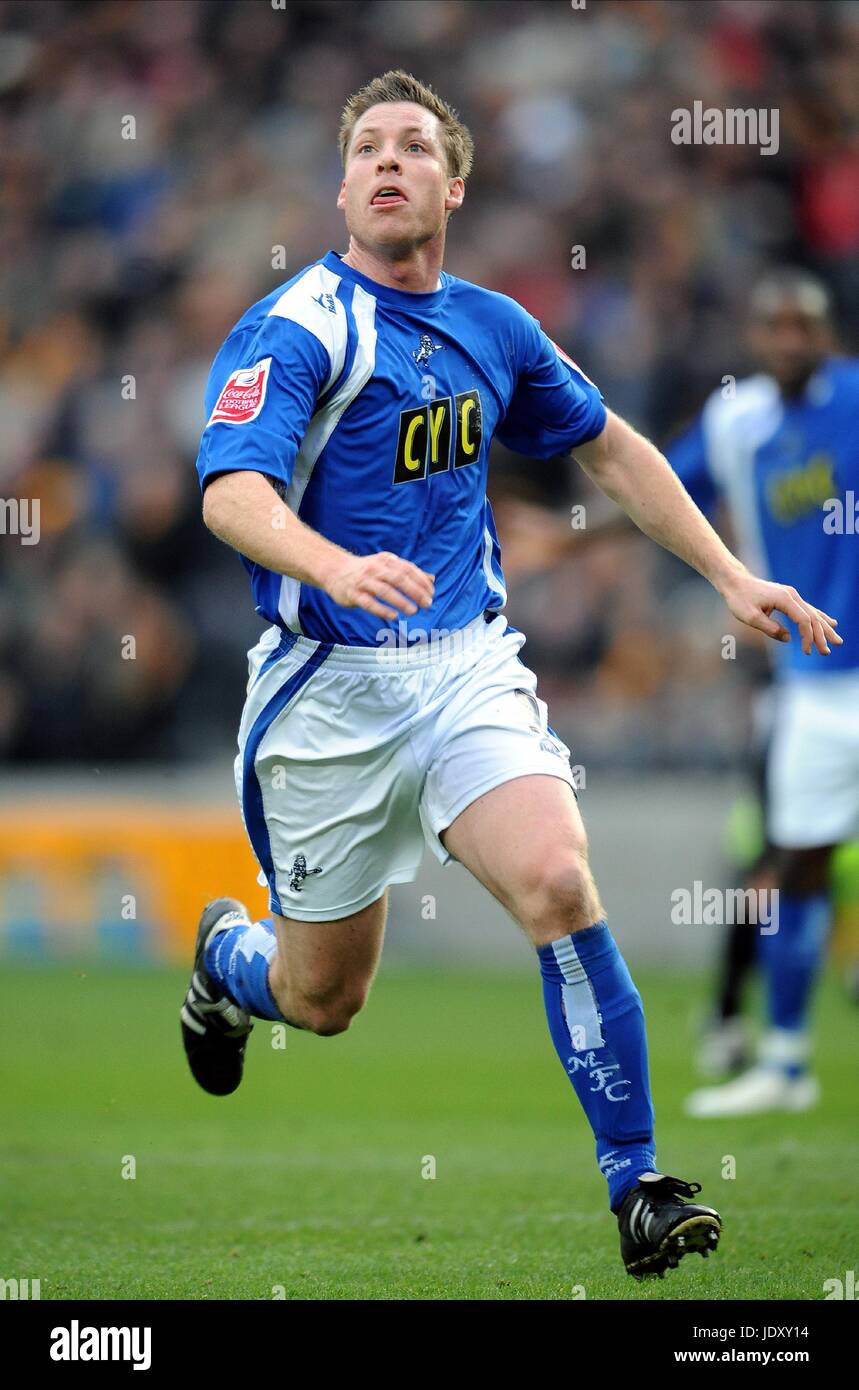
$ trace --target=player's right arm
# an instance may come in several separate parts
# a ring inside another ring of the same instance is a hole
[[[249,470],[219,475],[204,491],[203,521],[217,537],[259,565],[323,589],[336,602],[346,608],[358,607],[386,619],[398,618],[400,611],[410,615],[432,604],[434,576],[389,551],[364,557],[355,555],[334,544],[300,520],[276,494],[266,476]]]
[[[302,522],[286,501],[301,444],[322,394],[334,387],[340,363],[326,336],[326,318],[318,332],[283,317],[268,317],[259,325],[232,333],[215,360],[206,393],[207,422],[196,463],[203,492],[203,521],[212,532],[251,561],[270,570],[322,588],[342,607],[358,607],[386,620],[431,606],[435,578],[390,551],[360,557],[338,546]]]

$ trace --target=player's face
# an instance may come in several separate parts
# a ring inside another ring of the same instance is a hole
[[[752,325],[751,334],[752,347],[764,368],[786,392],[795,391],[802,387],[831,348],[831,336],[826,319],[809,313],[798,304],[785,300],[770,312],[757,318]]]
[[[348,231],[356,241],[387,256],[399,258],[442,233],[448,211],[460,206],[464,193],[464,180],[448,176],[438,118],[417,104],[405,103],[382,103],[368,109],[355,125],[337,205],[344,212]]]

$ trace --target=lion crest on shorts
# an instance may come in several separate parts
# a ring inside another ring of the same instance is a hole
[[[292,868],[289,884],[290,889],[300,892],[305,878],[311,875],[318,874],[322,872],[321,866],[308,871],[306,858],[302,853],[295,857]]]

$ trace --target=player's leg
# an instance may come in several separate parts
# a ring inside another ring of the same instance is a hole
[[[760,938],[760,960],[766,978],[770,1037],[764,1040],[765,1056],[780,1056],[789,1073],[801,1072],[808,1054],[810,1004],[823,962],[832,920],[832,859],[835,848],[851,839],[859,830],[859,678],[853,671],[832,673],[814,680],[796,682],[784,692],[775,710],[779,723],[768,761],[769,833],[776,850],[779,883],[778,932]]]
[[[214,1095],[230,1094],[241,1082],[247,1041],[255,1018],[282,1021],[327,1037],[345,1031],[366,1000],[381,956],[387,913],[387,890],[377,900],[354,914],[332,921],[298,921],[273,914],[254,923],[242,902],[224,897],[207,906],[200,921],[194,971],[182,1010],[182,1032],[190,1068],[201,1087]]]
[[[508,781],[472,801],[440,835],[442,845],[500,901],[529,937],[538,953],[549,1025],[555,1048],[597,1136],[597,1159],[608,1180],[610,1204],[616,1210],[640,1173],[654,1169],[653,1110],[651,1103],[643,1012],[640,997],[611,937],[588,862],[586,834],[571,787],[561,778],[531,774]]]
[[[586,835],[571,786],[558,775],[525,775],[507,781],[473,800],[439,835],[444,848],[467,867],[507,909],[527,933],[538,952],[549,1029],[560,1060],[595,1134],[598,1163],[608,1183],[610,1208],[618,1215],[623,1258],[630,1274],[661,1273],[692,1248],[707,1253],[718,1241],[720,1225],[716,1212],[679,1200],[693,1196],[698,1187],[657,1173],[644,1015],[641,998],[609,929],[588,864]]]
[[[714,1008],[704,1026],[697,1055],[698,1069],[707,1077],[720,1081],[747,1070],[752,1058],[752,1043],[747,1023],[743,1016],[743,997],[746,984],[756,962],[758,937],[757,914],[751,912],[746,894],[751,891],[754,902],[760,901],[760,894],[774,891],[778,885],[773,863],[773,850],[767,843],[755,845],[756,837],[763,837],[763,809],[740,801],[734,810],[743,810],[745,814],[732,816],[732,837],[735,847],[733,871],[743,891],[736,917],[725,926],[719,948]]]
[[[326,1036],[343,1032],[348,1028],[352,1018],[364,1007],[381,957],[388,909],[387,889],[378,900],[354,915],[341,920],[308,922],[277,916],[275,920],[278,947],[269,975],[270,988],[283,1018],[295,1027]]]
[[[741,909],[735,922],[731,924],[725,935],[723,955],[718,976],[716,1003],[717,1017],[722,1024],[735,1021],[740,1017],[742,1010],[742,990],[755,959],[755,944],[752,924],[748,921],[746,913]],[[754,881],[747,878],[742,888],[755,887]],[[736,1065],[732,1058],[727,1064],[727,1070]]]
[[[232,918],[211,939],[205,956],[209,972],[232,1001],[252,1017],[283,1020],[294,1027],[327,1036],[343,1032],[365,1003],[382,953],[388,903],[387,889],[376,901],[353,915],[328,921],[300,921],[273,914],[257,922]]]
[[[737,919],[728,924],[722,937],[713,1012],[706,1021],[698,1053],[698,1069],[709,1078],[722,1080],[746,1070],[751,1062],[751,1039],[742,1011],[742,995],[757,958],[757,924],[749,922],[742,907]],[[766,835],[767,811],[767,760],[772,731],[774,694],[773,686],[768,681],[756,692],[752,705],[752,736],[750,741],[748,770],[752,784],[747,795],[741,797],[731,809],[727,826],[734,871],[744,891],[774,890],[777,885],[771,866],[772,849]]]
[[[253,1018],[283,1021],[324,1035],[342,1032],[366,999],[383,944],[389,883],[413,880],[422,858],[423,840],[418,812],[420,773],[408,744],[408,720],[414,716],[414,690],[396,668],[383,668],[373,650],[328,649],[299,636],[280,640],[273,630],[250,655],[251,679],[241,725],[235,774],[243,821],[269,893],[269,915],[254,923],[243,904],[224,898],[206,908],[200,923],[194,971],[183,1008],[183,1038],[192,1072],[203,1088],[221,1095],[234,1090],[241,1080],[245,1047]]]
[[[723,1079],[744,1070],[749,1065],[749,1040],[742,1010],[742,994],[756,958],[756,927],[741,913],[734,922],[727,924],[720,944],[714,1010],[704,1023],[697,1055],[698,1068],[703,1075],[712,1079]],[[755,883],[747,878],[742,882],[743,889],[754,888]]]
[[[779,888],[777,932],[759,935],[760,959],[767,985],[767,1009],[770,1033],[764,1040],[763,1058],[773,1066],[782,1067],[792,1077],[806,1074],[809,1051],[809,1013],[813,991],[823,963],[831,922],[830,869],[834,845],[779,851],[776,862]]]
[[[757,923],[748,920],[745,895],[736,919],[726,925],[720,944],[713,1012],[705,1023],[698,1054],[699,1071],[711,1079],[723,1080],[747,1069],[751,1060],[751,1041],[742,1010],[744,988],[755,965],[757,954]],[[732,869],[744,891],[774,890],[778,885],[772,869],[772,849],[766,838],[767,781],[766,776],[767,741],[771,732],[772,691],[767,687],[759,692],[753,706],[755,730],[749,768],[753,784],[749,794],[736,801],[729,816],[728,832],[731,849]]]
[[[206,954],[207,969],[222,991],[246,1013],[256,1018],[282,1020],[297,1028],[324,1035],[343,1032],[366,1001],[382,951],[388,902],[386,890],[376,901],[352,915],[331,920],[310,921],[291,919],[273,913],[257,922],[230,914],[211,937]]]
[[[760,1043],[758,1062],[732,1081],[720,1086],[699,1089],[687,1099],[687,1112],[700,1118],[753,1114],[771,1110],[801,1111],[813,1107],[819,1098],[819,1087],[809,1068],[811,1048],[810,1015],[814,987],[823,964],[831,923],[829,872],[834,845],[776,851],[774,861],[779,903],[773,920],[774,931],[757,930],[758,956],[765,980],[767,1030]]]
[[[820,1088],[808,1068],[811,1035],[810,1016],[813,989],[823,963],[831,919],[830,865],[833,847],[849,838],[859,823],[859,733],[855,716],[859,687],[853,673],[839,673],[812,681],[792,683],[780,691],[767,771],[769,837],[777,857],[778,903],[773,932],[758,929],[759,957],[766,984],[767,1027],[757,1064],[729,1084],[695,1091],[686,1103],[688,1112],[699,1117],[718,1117],[760,1113],[771,1110],[801,1111],[816,1104]]]
[[[416,760],[427,769],[419,808],[426,841],[442,864],[458,857],[527,931],[537,951],[550,1032],[563,1067],[595,1133],[598,1158],[620,1226],[622,1257],[631,1274],[661,1273],[688,1249],[709,1249],[718,1241],[720,1222],[713,1210],[683,1204],[698,1187],[656,1173],[644,1016],[641,1000],[606,922],[588,864],[586,836],[575,798],[570,751],[547,723],[547,706],[536,694],[537,678],[518,657],[525,637],[497,615],[472,634],[474,640],[445,671],[445,698],[427,724],[413,729]]]

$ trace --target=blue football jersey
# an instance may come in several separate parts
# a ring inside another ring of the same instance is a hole
[[[290,508],[315,531],[358,556],[389,550],[436,576],[433,607],[388,622],[360,609],[344,609],[319,588],[273,572],[247,560],[256,610],[269,621],[322,642],[371,646],[462,628],[486,609],[503,609],[506,594],[498,536],[486,492],[489,445],[494,436],[511,449],[542,460],[563,453],[601,433],[607,416],[600,391],[513,299],[443,273],[434,292],[412,293],[377,284],[329,252],[248,310],[226,339],[213,364],[206,393],[207,419],[196,464],[202,487],[221,473],[244,469],[264,473]]]
[[[779,674],[786,676],[851,669],[859,666],[859,532],[853,507],[859,498],[859,361],[830,358],[817,369],[798,400],[784,399],[774,379],[758,374],[738,384],[735,397],[726,400],[718,390],[709,399],[695,425],[668,450],[669,460],[700,509],[711,514],[719,498],[725,500],[744,564],[763,577],[793,585],[804,599],[837,618],[843,646],[832,646],[829,657],[815,651],[804,657],[795,629],[790,644],[771,644]]]

